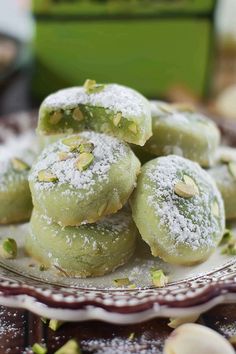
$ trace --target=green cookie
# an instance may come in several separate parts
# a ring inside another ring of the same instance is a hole
[[[151,101],[152,125],[153,135],[145,144],[144,149],[150,153],[159,156],[174,154],[184,157],[197,162],[203,167],[207,167],[213,164],[215,157],[216,150],[220,141],[220,133],[215,123],[202,114],[198,113],[179,105],[170,105],[166,103],[158,101]]]
[[[74,87],[61,90],[48,96],[41,105],[39,113],[38,132],[45,135],[66,133],[69,134],[76,133],[85,130],[93,130],[98,132],[105,133],[115,136],[125,141],[139,145],[143,145],[152,134],[151,127],[151,115],[149,102],[138,92],[130,88],[115,84],[97,84],[92,80],[86,80],[84,87]]]
[[[60,227],[58,224],[52,223],[48,217],[42,215],[34,209],[30,224],[30,234],[26,235],[25,247],[27,252],[33,257],[47,266],[55,266],[60,268],[66,272],[69,276],[88,277],[100,276],[111,272],[128,261],[135,249],[136,238],[137,230],[129,213],[121,211],[94,224],[75,226]]]
[[[17,158],[9,158],[1,161],[0,178],[0,224],[5,224],[26,221],[30,217],[32,209],[32,201],[29,186],[28,179],[28,175],[30,167],[28,164],[21,159]]]
[[[236,148],[225,147],[218,148],[217,157],[217,162],[215,166],[208,170],[209,173],[216,182],[217,186],[221,193],[224,201],[225,209],[226,219],[231,219],[236,218]]]
[[[34,205],[43,215],[47,215],[55,222],[63,226],[72,225],[70,226],[79,225],[82,223],[92,223],[107,215],[114,213],[122,207],[127,201],[136,184],[136,178],[140,168],[140,163],[128,145],[116,138],[103,134],[92,132],[84,132],[80,134],[63,138],[53,144],[48,146],[41,154],[36,162],[33,166],[29,177],[30,187]]]
[[[175,264],[185,265],[189,265],[206,260],[216,247],[221,240],[225,225],[224,206],[221,196],[212,178],[198,164],[184,158],[173,155],[157,158],[147,163],[142,167],[142,171],[138,179],[137,187],[131,198],[131,204],[133,217],[136,224],[144,241],[148,243],[154,256],[158,256],[167,262]]]

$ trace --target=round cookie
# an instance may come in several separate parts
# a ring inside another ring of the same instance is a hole
[[[193,111],[180,105],[172,105],[158,101],[151,101],[152,127],[153,135],[146,143],[144,147],[148,152],[158,156],[168,155],[173,154],[181,156],[197,162],[203,167],[207,167],[213,164],[215,157],[216,150],[220,141],[220,133],[215,123],[202,114]]]
[[[6,159],[1,159],[0,180],[0,224],[4,224],[20,222],[25,221],[30,217],[32,209],[32,201],[29,187],[28,178],[29,171],[30,167],[25,161],[19,158],[14,157]]]
[[[136,177],[140,170],[140,163],[128,145],[116,138],[103,134],[92,132],[84,132],[80,134],[63,138],[48,146],[41,154],[36,162],[33,166],[29,177],[30,187],[34,205],[42,214],[50,217],[53,221],[63,226],[72,225],[79,225],[82,223],[92,223],[107,215],[114,213],[118,210],[125,204],[134,188],[136,183]]]
[[[211,168],[207,170],[211,176],[215,181],[217,186],[220,191],[224,201],[226,219],[231,219],[236,218],[236,149],[225,146],[226,147],[220,147],[217,152],[217,160],[216,165]]]
[[[145,164],[138,179],[137,187],[131,198],[132,215],[137,226],[144,241],[148,243],[154,256],[158,256],[167,262],[175,264],[185,265],[189,265],[201,262],[207,259],[219,243],[222,237],[225,225],[224,212],[224,205],[220,194],[214,182],[207,172],[202,169],[198,164],[184,158],[173,155],[157,158]]]
[[[50,95],[42,102],[39,112],[38,129],[40,133],[45,135],[65,133],[70,134],[79,132],[85,130],[92,130],[113,135],[125,141],[139,145],[143,145],[152,134],[150,106],[146,98],[136,91],[130,88],[116,84],[98,84],[93,80],[87,80],[83,87],[74,87],[61,90]]]
[[[111,272],[128,261],[135,249],[137,230],[133,222],[130,214],[124,211],[121,211],[94,224],[75,226],[60,227],[58,224],[52,223],[48,217],[42,215],[34,209],[30,223],[30,232],[26,237],[25,246],[26,250],[31,256],[47,266],[56,266],[62,269],[70,276],[87,277],[91,277],[100,276]]]

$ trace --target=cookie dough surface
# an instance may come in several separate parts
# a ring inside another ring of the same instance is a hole
[[[107,215],[114,213],[122,207],[128,199],[136,184],[136,177],[140,170],[140,163],[128,145],[116,138],[103,134],[92,132],[84,132],[77,135],[64,138],[47,147],[41,154],[32,168],[29,179],[34,205],[43,215],[47,215],[54,221],[64,226],[71,225],[78,225],[82,223],[92,223]]]
[[[215,123],[202,114],[180,106],[171,105],[160,101],[151,101],[152,126],[153,134],[151,138],[146,143],[144,147],[148,152],[158,156],[168,155],[173,154],[181,156],[197,162],[202,166],[206,167],[213,164],[215,157],[216,150],[220,141],[220,133]]]
[[[0,224],[6,224],[19,222],[26,221],[30,217],[32,209],[32,201],[29,186],[28,177],[30,166],[21,159],[17,158],[10,158],[6,159],[0,160],[1,165],[0,174]]]
[[[131,198],[131,204],[133,217],[142,237],[149,245],[154,256],[159,256],[167,262],[175,264],[188,265],[204,261],[213,251],[221,240],[225,225],[223,200],[212,178],[196,163],[181,157],[170,155],[171,156],[157,158],[145,164],[138,179],[137,187]]]
[[[102,85],[95,84],[94,88],[89,90],[84,87],[74,87],[61,90],[50,95],[45,99],[41,105],[39,113],[38,131],[44,134],[76,133],[85,130],[92,130],[112,135],[134,144],[143,145],[152,134],[151,125],[151,115],[149,102],[138,92],[130,88],[116,84],[106,84]]]
[[[111,272],[128,261],[135,249],[137,230],[132,220],[131,215],[127,212],[121,211],[94,224],[89,224],[76,227],[67,226],[62,228],[58,224],[52,223],[48,217],[42,215],[34,209],[30,224],[30,232],[27,236],[25,246],[27,252],[34,258],[43,264],[50,267],[54,266],[65,271],[69,276],[88,277],[100,276]]]
[[[224,201],[225,209],[226,219],[232,219],[236,218],[236,148],[224,147],[220,147],[217,152],[217,158],[216,165],[211,168],[207,170],[216,183],[218,188],[220,191]]]

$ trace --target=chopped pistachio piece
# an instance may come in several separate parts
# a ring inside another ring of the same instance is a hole
[[[84,83],[84,85],[83,85],[86,90],[86,91],[92,89],[96,86],[96,82],[95,80],[87,79],[86,80]]]
[[[58,179],[51,171],[47,170],[41,170],[40,172],[39,170],[38,176],[38,180],[41,182],[56,182]]]
[[[118,278],[120,279],[115,279],[114,278],[113,283],[116,287],[120,287],[127,286],[131,285],[131,283],[129,279],[130,278]]]
[[[236,255],[236,244],[235,240],[230,241],[223,249],[222,248],[221,254],[230,255]]]
[[[176,110],[176,108],[174,106],[167,103],[163,103],[158,106],[160,110],[164,112],[165,113],[173,114]]]
[[[128,340],[132,341],[134,339],[135,335],[135,334],[133,331],[131,334],[130,332],[130,336],[129,334]]]
[[[39,266],[39,270],[42,271],[46,271],[48,268],[46,265],[42,264]]]
[[[32,347],[32,349],[33,353],[38,354],[46,354],[48,352],[46,347],[41,345],[37,343],[35,343]]]
[[[58,111],[56,111],[52,113],[49,119],[50,124],[54,125],[58,124],[61,120],[63,116],[62,112]]]
[[[91,94],[91,93],[95,93],[99,92],[104,89],[105,85],[101,84],[97,84],[95,80],[93,80],[87,79],[84,84],[85,85],[83,85],[86,91],[86,93]]]
[[[41,321],[45,324],[47,324],[48,320],[48,319],[44,317],[40,317]]]
[[[170,323],[169,321],[168,326],[174,329],[178,327],[183,324],[188,323],[193,323],[197,321],[200,315],[198,314],[195,315],[184,317],[170,318]]]
[[[73,112],[72,116],[74,120],[79,121],[80,121],[84,120],[84,116],[79,107],[78,107],[74,109]]]
[[[90,166],[94,159],[94,157],[92,153],[82,152],[84,153],[81,153],[76,161],[76,167],[79,171],[83,171],[85,170]]]
[[[18,158],[12,158],[11,161],[12,165],[15,170],[20,171],[29,170],[30,168],[30,166],[22,160]]]
[[[192,104],[188,103],[175,103],[170,105],[172,106],[172,107],[181,112],[187,112],[192,113],[196,111],[195,107]]]
[[[70,158],[70,157],[69,153],[61,151],[58,153],[58,157],[60,161],[64,161]]]
[[[80,150],[79,149],[82,143],[84,143],[84,140],[80,138],[82,137],[76,136],[71,136],[73,137],[66,138],[62,140],[62,143],[70,148],[70,151]]]
[[[233,178],[236,179],[236,162],[231,161],[231,162],[228,163],[228,169]]]
[[[80,348],[76,340],[72,339],[70,340],[55,352],[55,354],[81,354]]]
[[[155,287],[161,287],[165,286],[168,282],[168,277],[166,276],[165,275],[161,269],[152,269],[150,270],[152,282]]]
[[[80,153],[87,152],[91,152],[93,151],[95,147],[93,143],[82,143],[79,147],[79,151]]]
[[[119,124],[122,118],[122,113],[119,112],[114,116],[113,121],[114,126],[116,126],[116,128]]]
[[[223,163],[228,163],[232,161],[233,161],[233,159],[232,155],[226,152],[223,152],[220,157],[220,161]]]
[[[128,127],[128,128],[132,133],[137,134],[137,125],[135,123],[131,123]]]
[[[189,176],[188,175],[184,175],[183,178],[185,183],[189,185],[194,186],[197,192],[198,194],[199,192],[199,190],[197,185],[193,179]]]
[[[130,289],[136,289],[137,288],[135,284],[131,284],[127,287]]]
[[[186,182],[179,181],[175,184],[174,188],[174,192],[179,196],[185,198],[190,198],[198,194],[198,188],[195,187],[195,185],[184,183]]]
[[[219,217],[219,206],[217,201],[213,201],[211,208],[211,210],[214,216]]]
[[[64,321],[62,321],[51,319],[49,322],[49,328],[53,330],[54,331],[58,330],[62,325],[63,325]]]
[[[16,258],[17,254],[17,244],[15,240],[11,238],[5,238],[7,239],[3,239],[0,245],[0,254],[3,258],[8,259],[12,259]]]
[[[107,202],[106,202],[100,206],[98,210],[98,215],[101,216],[102,216],[107,207]]]
[[[220,243],[220,247],[222,245],[224,245],[232,241],[233,237],[232,231],[228,229],[225,229],[222,239]]]

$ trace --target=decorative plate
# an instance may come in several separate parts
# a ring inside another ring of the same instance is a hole
[[[111,274],[103,277],[83,279],[69,277],[61,270],[56,267],[50,270],[40,271],[39,265],[23,253],[24,238],[28,231],[28,224],[0,226],[0,238],[8,236],[16,239],[19,246],[19,254],[17,259],[11,260],[0,259],[0,305],[25,308],[41,316],[66,321],[81,321],[95,319],[124,324],[141,322],[156,317],[169,317],[186,316],[197,313],[201,313],[220,303],[236,302],[236,257],[222,255],[220,247],[207,261],[202,264],[192,267],[171,266],[151,256],[147,246],[140,240],[135,254],[129,263]],[[14,152],[14,149],[20,150],[20,144],[32,146],[37,146],[37,139],[33,132],[35,124],[35,116],[23,113],[8,117],[0,121],[0,139],[4,146],[0,147],[0,154],[4,151]],[[169,283],[165,287],[156,288],[151,285],[150,272],[151,267],[162,268],[169,278]],[[127,277],[136,285],[136,289],[120,288],[115,288],[112,280]]]

